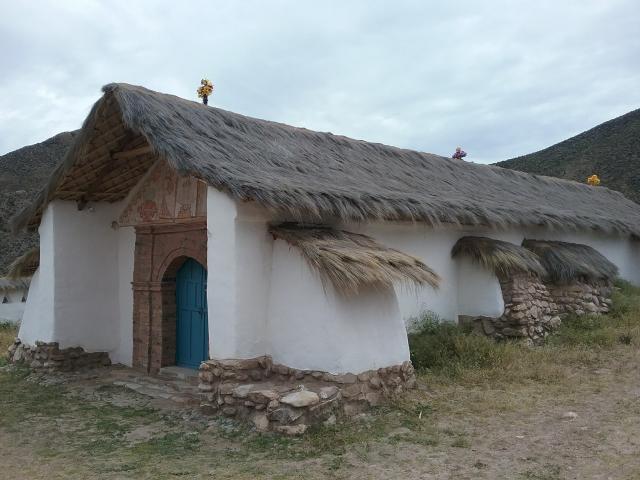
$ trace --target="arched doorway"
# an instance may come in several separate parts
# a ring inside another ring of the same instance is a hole
[[[177,289],[177,276],[181,268],[190,260],[203,269],[207,264],[207,235],[206,224],[199,222],[135,226],[136,233],[133,288],[134,294],[133,323],[133,366],[154,374],[164,367],[176,365]],[[200,275],[201,302],[197,305],[202,307],[206,316],[206,272]],[[187,277],[189,272],[186,266],[183,274]]]
[[[208,359],[208,322],[206,293],[207,271],[200,263],[190,257],[182,264],[176,275],[176,366],[191,368],[199,368],[201,362]]]

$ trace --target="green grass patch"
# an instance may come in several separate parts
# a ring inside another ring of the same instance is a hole
[[[592,365],[598,361],[599,351],[613,348],[616,344],[640,345],[640,288],[619,280],[613,295],[613,304],[609,315],[566,316],[558,330],[548,337],[544,345],[531,347],[510,341],[498,341],[472,333],[469,329],[450,322],[444,322],[429,312],[414,321],[409,337],[411,359],[416,369],[423,374],[442,381],[469,383],[537,381],[549,383],[561,380],[564,375],[563,367]]]
[[[6,322],[0,322],[0,366],[7,364],[6,354],[8,349],[13,343],[17,334],[17,327],[13,324]]]

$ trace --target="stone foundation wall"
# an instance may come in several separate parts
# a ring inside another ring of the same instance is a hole
[[[527,338],[535,342],[539,341],[560,324],[561,320],[558,314],[558,307],[553,300],[546,285],[536,277],[524,274],[499,279],[505,306],[504,313],[494,322],[495,332],[494,336],[498,338]]]
[[[471,324],[476,332],[500,339],[505,338],[523,339],[537,344],[561,323],[561,318],[568,314],[607,313],[611,305],[612,282],[606,281],[589,283],[576,281],[565,285],[544,283],[537,277],[524,274],[499,279],[505,306],[503,314],[498,318],[479,316],[459,316],[459,322]]]
[[[30,345],[22,343],[18,338],[8,349],[8,362],[16,364],[23,364],[35,370],[56,371],[68,371],[97,368],[112,365],[107,352],[85,352],[83,348],[79,347],[72,347],[63,349],[59,349],[59,344],[56,342],[47,343],[38,341],[35,345]]]
[[[302,433],[311,424],[335,420],[336,416],[354,414],[370,406],[375,406],[415,386],[415,373],[410,361],[399,365],[353,374],[334,375],[325,372],[300,370],[273,363],[270,356],[244,360],[210,360],[201,364],[199,389],[203,392],[203,407],[209,411],[251,420],[260,431],[274,430],[286,433]]]
[[[608,313],[612,302],[611,297],[613,290],[613,285],[611,281],[592,282],[591,283],[581,282],[576,282],[566,285],[549,285],[549,292],[551,297],[558,307],[558,314],[572,314],[581,315],[591,313],[597,314]]]

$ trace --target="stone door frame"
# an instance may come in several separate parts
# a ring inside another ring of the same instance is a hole
[[[175,364],[176,331],[175,276],[181,265],[189,258],[193,258],[206,268],[207,264],[207,235],[206,222],[202,221],[147,225],[139,225],[135,227],[136,237],[134,258],[133,291],[133,366],[153,374],[157,373],[161,367]]]

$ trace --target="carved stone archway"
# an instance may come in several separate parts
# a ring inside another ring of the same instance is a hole
[[[157,373],[161,367],[171,365],[175,360],[175,277],[178,270],[187,258],[193,258],[206,268],[207,262],[206,250],[207,245],[206,222],[189,222],[165,224],[136,226],[136,236],[133,283],[134,296],[133,317],[133,366],[151,373]]]

